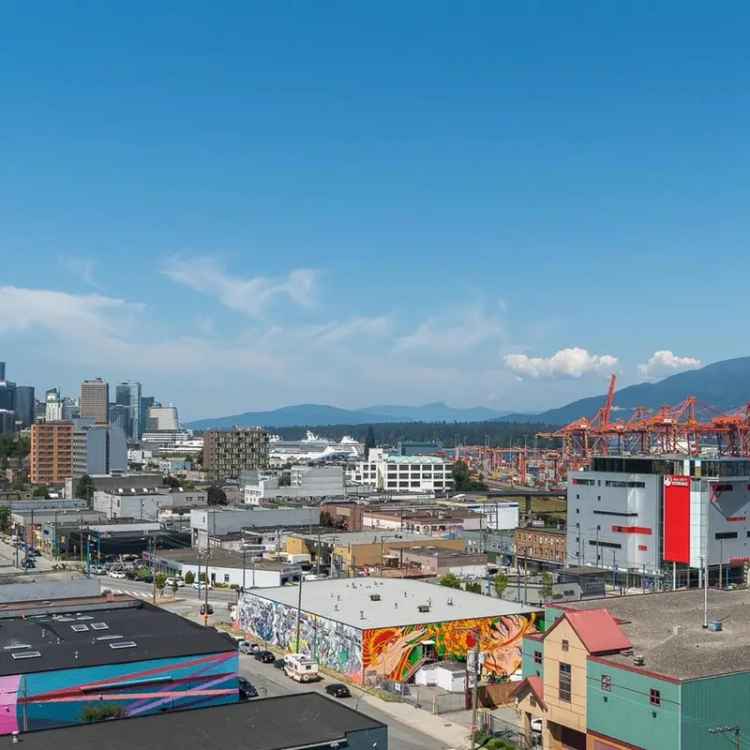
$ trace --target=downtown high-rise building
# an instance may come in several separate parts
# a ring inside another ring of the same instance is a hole
[[[66,478],[72,476],[73,458],[73,423],[68,421],[36,423],[32,426],[31,433],[30,468],[30,476],[32,484],[51,485],[63,484]]]
[[[269,467],[269,435],[262,428],[236,428],[230,431],[207,431],[204,436],[204,448],[203,465],[210,481],[223,481],[227,479],[238,479],[241,471]]]
[[[33,424],[35,411],[35,390],[33,386],[16,386],[15,395],[15,404],[16,420],[20,422],[23,428],[28,428]]]
[[[116,395],[115,400],[118,405],[127,407],[129,416],[128,423],[128,437],[134,440],[139,440],[145,428],[141,405],[142,387],[141,383],[133,381],[126,381],[116,385]]]
[[[92,380],[85,380],[81,382],[80,401],[79,405],[81,418],[93,417],[97,424],[108,424],[109,420],[109,385],[101,378],[97,378]]]

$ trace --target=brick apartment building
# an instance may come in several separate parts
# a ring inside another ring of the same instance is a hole
[[[66,479],[72,476],[73,458],[73,423],[66,421],[57,421],[34,424],[31,431],[30,474],[32,484],[47,485],[62,485]]]
[[[524,557],[531,561],[535,561],[552,566],[564,567],[566,560],[566,531],[557,529],[525,527],[516,529],[514,533],[515,552],[517,557]]]

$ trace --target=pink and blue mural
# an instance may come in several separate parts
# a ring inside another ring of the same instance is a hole
[[[0,677],[0,734],[5,734],[73,725],[115,717],[123,718],[157,713],[167,710],[203,707],[238,702],[238,655],[236,650],[199,656],[152,660]]]

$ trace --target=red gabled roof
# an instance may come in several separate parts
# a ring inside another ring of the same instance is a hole
[[[570,624],[590,654],[612,653],[632,648],[631,642],[623,632],[611,614],[605,609],[595,609],[597,610],[566,611],[563,616]]]
[[[544,702],[544,690],[542,678],[538,676],[530,676],[521,681],[512,693],[516,697],[524,688],[528,687],[534,695],[539,704],[546,709],[546,706]]]

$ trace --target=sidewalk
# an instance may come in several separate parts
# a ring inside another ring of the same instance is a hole
[[[445,715],[434,715],[409,703],[384,701],[365,692],[359,699],[359,704],[368,705],[388,714],[401,723],[415,730],[432,737],[440,742],[441,746],[463,750],[470,747],[469,727],[454,721]]]

